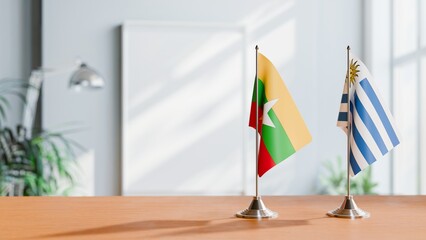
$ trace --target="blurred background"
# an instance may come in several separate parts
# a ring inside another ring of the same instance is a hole
[[[291,157],[272,169],[260,179],[260,194],[268,195],[344,194],[346,158],[346,136],[336,123],[346,70],[346,46],[350,45],[353,53],[362,59],[373,75],[383,97],[393,113],[401,136],[401,145],[370,168],[353,178],[353,189],[356,194],[426,194],[426,164],[422,162],[426,152],[426,129],[422,124],[426,118],[426,57],[426,2],[419,0],[297,0],[220,0],[216,1],[178,0],[0,0],[0,49],[1,175],[2,195],[254,195],[255,163],[255,131],[247,126],[255,68],[255,44],[259,45],[261,52],[270,59],[280,72],[311,132],[314,140]],[[85,76],[81,85],[73,81],[80,76]],[[82,89],[76,92],[74,85]]]

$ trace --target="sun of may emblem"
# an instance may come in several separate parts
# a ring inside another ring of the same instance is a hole
[[[358,65],[356,60],[355,63],[353,59],[351,59],[350,68],[350,81],[353,85],[355,82],[355,78],[358,77],[358,72],[360,72],[360,70],[358,70],[359,64]]]

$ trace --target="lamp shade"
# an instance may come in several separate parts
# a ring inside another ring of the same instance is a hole
[[[104,85],[104,79],[93,69],[88,66],[84,63],[82,63],[78,68],[72,75],[70,79],[70,83],[69,84],[70,88],[80,89],[81,88],[98,89],[103,87]]]

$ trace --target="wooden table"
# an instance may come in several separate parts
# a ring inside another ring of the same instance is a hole
[[[150,238],[181,239],[297,239],[354,239],[358,240],[371,239],[426,239],[426,196],[355,196],[358,206],[371,213],[370,219],[351,220],[326,217],[325,213],[339,205],[344,198],[340,196],[290,196],[286,197],[263,197],[265,204],[271,209],[280,213],[277,219],[259,221],[235,218],[234,214],[238,211],[246,208],[251,201],[251,197],[68,197],[6,197],[0,198],[0,239],[146,239]]]

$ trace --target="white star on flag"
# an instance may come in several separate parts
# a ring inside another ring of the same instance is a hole
[[[266,125],[275,128],[275,126],[268,114],[268,113],[276,103],[279,99],[276,99],[269,101],[264,104],[263,121],[263,125]]]

